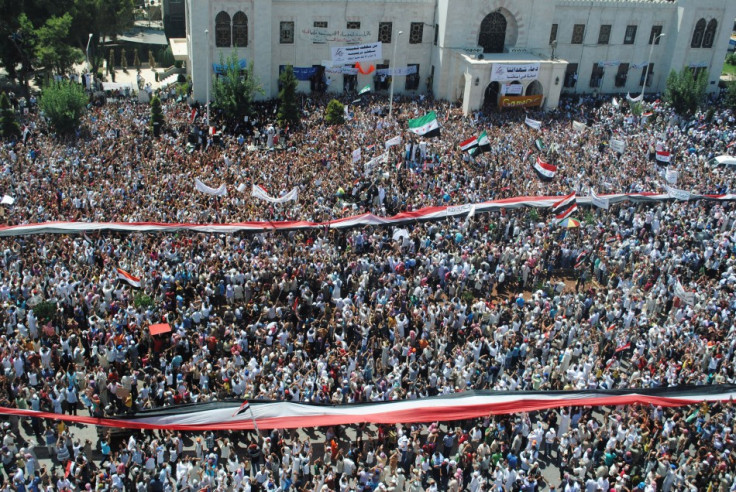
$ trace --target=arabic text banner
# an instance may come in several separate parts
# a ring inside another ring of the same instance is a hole
[[[525,64],[494,64],[491,74],[491,82],[496,81],[501,82],[517,80],[534,80],[538,78],[540,63],[529,63]]]
[[[382,58],[382,42],[375,42],[377,43],[372,43],[349,46],[335,47],[331,48],[332,58],[333,64],[348,64],[357,62],[377,60]]]

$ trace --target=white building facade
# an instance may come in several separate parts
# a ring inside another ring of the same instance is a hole
[[[736,12],[736,0],[284,0],[186,0],[186,28],[187,66],[193,82],[194,97],[203,103],[220,60],[236,53],[240,63],[251,63],[268,99],[277,95],[279,72],[290,64],[302,79],[297,90],[336,92],[359,90],[369,84],[375,92],[389,91],[391,78],[374,71],[402,69],[411,74],[394,76],[394,94],[432,92],[435,97],[461,103],[466,112],[485,107],[542,106],[546,108],[556,107],[561,93],[618,93],[663,92],[668,72],[686,67],[708,72],[708,92],[716,91]],[[380,56],[357,65],[333,62],[333,48],[380,43]]]

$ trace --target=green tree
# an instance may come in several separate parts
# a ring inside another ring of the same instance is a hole
[[[101,35],[109,37],[114,40],[117,40],[117,35],[133,25],[135,18],[134,19],[135,4],[134,0],[99,0],[99,27]]]
[[[326,109],[325,116],[325,121],[329,124],[342,124],[344,121],[344,105],[335,99],[332,99],[328,104]]]
[[[80,84],[65,81],[63,82],[53,82],[43,90],[39,103],[39,106],[50,124],[57,133],[61,135],[68,135],[75,131],[78,126],[82,116],[85,112],[88,100],[83,88]]]
[[[688,67],[684,67],[679,73],[673,70],[669,75],[667,79],[665,95],[665,100],[672,106],[676,113],[683,116],[692,115],[698,108],[705,98],[705,93],[707,85],[708,74],[705,70],[701,71],[699,75],[695,77],[692,70]]]
[[[640,116],[643,112],[643,107],[641,103],[642,102],[635,102],[630,104],[630,109],[632,113],[632,114],[636,116]]]
[[[219,77],[214,76],[212,90],[214,107],[220,110],[226,118],[242,121],[244,117],[251,115],[253,97],[257,93],[263,93],[262,88],[254,73],[252,62],[249,67],[241,68],[238,60],[237,53],[233,52],[226,60],[221,54],[220,65],[225,67],[225,73]]]
[[[30,94],[29,83],[34,71],[35,48],[37,41],[36,31],[31,20],[24,12],[20,12],[10,25],[0,21],[0,58],[11,80],[17,79],[19,83],[23,85],[27,98]],[[0,12],[5,14],[6,10],[0,8]]]
[[[298,125],[299,121],[299,109],[297,105],[296,90],[298,82],[291,66],[287,66],[285,70],[280,74],[279,79],[281,86],[278,96],[279,100],[278,121],[281,126],[294,125]]]
[[[157,96],[153,96],[150,103],[150,126],[152,134],[158,137],[164,124],[165,120],[162,109],[160,98]]]
[[[20,127],[9,99],[6,93],[3,91],[0,95],[0,134],[3,138],[20,137]]]
[[[736,111],[736,81],[733,81],[728,84],[725,100],[725,104],[729,107],[734,111]]]
[[[40,65],[48,74],[55,73],[62,74],[68,72],[74,64],[84,60],[84,55],[83,51],[68,44],[67,41],[72,23],[72,18],[69,13],[65,13],[62,17],[52,17],[47,20],[42,27],[37,30],[38,43],[36,47],[36,56]]]

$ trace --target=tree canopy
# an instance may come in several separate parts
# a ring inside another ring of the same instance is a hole
[[[10,78],[27,86],[27,82],[38,69],[48,73],[58,73],[68,71],[72,64],[83,61],[90,33],[92,37],[90,45],[90,61],[96,70],[101,59],[94,56],[97,43],[104,38],[114,38],[134,23],[135,0],[0,0],[0,11],[4,13],[0,27],[0,63]]]
[[[666,84],[665,99],[679,115],[686,116],[692,115],[704,101],[707,84],[708,75],[706,71],[701,71],[696,77],[693,72],[689,67],[685,67],[678,73],[673,70],[668,76]]]
[[[39,102],[39,106],[43,112],[49,123],[58,134],[63,135],[67,135],[73,133],[78,127],[82,116],[86,109],[88,98],[81,85],[73,82],[63,81],[61,82],[53,82],[44,88]]]
[[[297,105],[296,94],[296,90],[298,82],[291,66],[287,66],[284,71],[280,74],[279,81],[281,88],[278,95],[279,101],[279,107],[277,116],[280,126],[295,125],[299,124],[299,109]]]
[[[253,97],[257,93],[263,93],[262,87],[255,76],[252,63],[245,68],[241,66],[238,60],[237,53],[233,52],[226,60],[221,54],[220,66],[224,68],[224,73],[214,76],[213,81],[211,98],[216,109],[220,110],[225,118],[242,121],[244,117],[251,115]]]

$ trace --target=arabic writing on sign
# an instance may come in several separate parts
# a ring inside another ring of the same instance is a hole
[[[491,81],[498,81],[500,82],[516,80],[533,80],[538,78],[540,63],[529,63],[527,64],[494,64],[491,74]]]
[[[377,42],[375,43],[371,43],[351,46],[335,47],[331,48],[332,56],[332,64],[349,64],[357,62],[377,60],[382,58],[382,42]]]
[[[308,28],[301,31],[302,37],[316,43],[336,42],[353,43],[361,43],[366,39],[370,39],[372,36],[371,31],[367,30],[351,29],[338,29],[334,30],[315,28]]]

